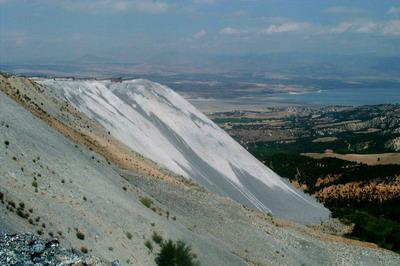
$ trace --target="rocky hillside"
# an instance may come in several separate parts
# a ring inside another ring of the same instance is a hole
[[[0,229],[10,232],[32,232],[44,239],[58,239],[62,245],[110,261],[118,260],[123,265],[155,265],[155,258],[160,250],[158,243],[168,239],[181,240],[190,245],[202,265],[327,265],[347,263],[351,265],[399,265],[400,257],[394,253],[377,248],[374,244],[363,243],[324,233],[314,227],[295,224],[246,208],[230,199],[209,192],[201,187],[158,167],[155,163],[143,158],[115,139],[100,125],[75,109],[66,101],[57,97],[45,88],[25,78],[1,76],[0,87],[0,222]]]

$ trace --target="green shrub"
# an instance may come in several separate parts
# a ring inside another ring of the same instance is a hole
[[[76,234],[77,238],[81,240],[84,240],[85,239],[85,235],[80,231],[77,231]]]
[[[184,242],[180,241],[175,242],[170,239],[162,244],[160,253],[156,257],[155,261],[158,266],[186,266],[199,265],[199,262],[195,259],[196,255],[192,253],[190,246],[187,246]]]
[[[84,246],[82,246],[81,249],[80,249],[82,253],[87,254],[88,253],[88,249]]]
[[[150,251],[153,251],[153,246],[150,240],[146,240],[144,244]]]
[[[146,197],[141,197],[140,200],[141,203],[148,208],[150,208],[153,203],[153,202],[150,198]]]
[[[126,232],[126,235],[128,239],[132,239],[133,235],[129,232]]]
[[[163,241],[163,237],[156,232],[153,232],[152,238],[154,242],[160,245],[161,245]]]

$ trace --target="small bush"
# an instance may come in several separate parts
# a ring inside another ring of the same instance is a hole
[[[153,251],[153,246],[150,240],[146,240],[144,244],[150,251]]]
[[[25,213],[20,209],[17,209],[17,212],[16,212],[18,216],[20,216],[22,218],[26,219],[27,217]]]
[[[83,234],[81,231],[77,231],[76,234],[77,238],[81,240],[84,240],[85,238],[84,232]]]
[[[88,253],[88,249],[84,246],[82,246],[81,249],[80,249],[82,253],[87,254]]]
[[[133,235],[129,232],[126,232],[126,235],[128,239],[132,239]]]
[[[3,142],[5,143],[4,144],[8,147],[10,144],[11,143],[7,140]]]
[[[12,207],[12,208],[16,208],[16,206],[15,202],[14,202],[10,200],[9,202],[8,200],[8,205]]]
[[[154,242],[160,245],[161,245],[163,241],[163,237],[156,232],[153,232],[152,239]]]
[[[36,188],[38,187],[38,184],[36,180],[35,180],[32,182],[32,186]]]
[[[146,197],[141,197],[140,200],[141,203],[148,208],[150,208],[153,203],[153,202],[150,198]]]
[[[181,266],[186,266],[199,265],[199,262],[195,259],[196,255],[191,252],[191,247],[186,245],[184,242],[180,241],[175,242],[171,240],[169,240],[162,245],[160,253],[156,257],[155,261],[158,266],[168,266],[172,265]]]

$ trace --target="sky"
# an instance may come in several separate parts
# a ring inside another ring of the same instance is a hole
[[[200,58],[204,56],[285,53],[362,54],[375,54],[385,56],[400,56],[400,1],[395,0],[225,0],[38,0],[0,0],[0,63],[9,62],[29,62],[39,60],[50,62],[64,60],[72,60],[89,55],[103,57],[126,63],[177,54]]]

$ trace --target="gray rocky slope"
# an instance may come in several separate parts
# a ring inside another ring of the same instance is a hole
[[[163,178],[137,173],[129,169],[125,170],[82,145],[67,138],[22,107],[4,93],[0,92],[0,228],[9,232],[30,232],[42,234],[43,238],[56,236],[65,247],[86,250],[91,254],[112,261],[117,259],[124,265],[154,265],[154,258],[159,248],[154,242],[152,252],[144,244],[156,232],[166,239],[183,240],[192,246],[202,265],[400,265],[400,257],[393,253],[365,244],[325,234],[310,227],[285,221],[245,208],[229,199],[210,193],[198,186],[181,180],[177,177]],[[148,197],[154,202],[150,209],[140,202],[143,197]],[[43,102],[43,106],[51,103]]]
[[[117,139],[131,148],[172,171],[180,174],[213,192],[223,196],[229,197],[240,203],[263,212],[270,212],[279,217],[303,223],[318,222],[329,218],[330,212],[313,198],[299,191],[285,182],[275,173],[260,162],[225,132],[182,97],[171,89],[158,83],[142,79],[126,80],[119,82],[108,80],[40,79],[36,81],[66,99],[76,108],[105,127]]]
[[[61,247],[57,239],[43,240],[39,238],[35,235],[26,233],[22,234],[12,234],[0,233],[0,265],[22,265],[26,266],[43,265],[76,265],[91,266],[103,264],[103,265],[118,266],[118,261],[114,261],[110,263],[105,262],[95,257],[83,255],[78,251],[70,250],[66,250]]]

